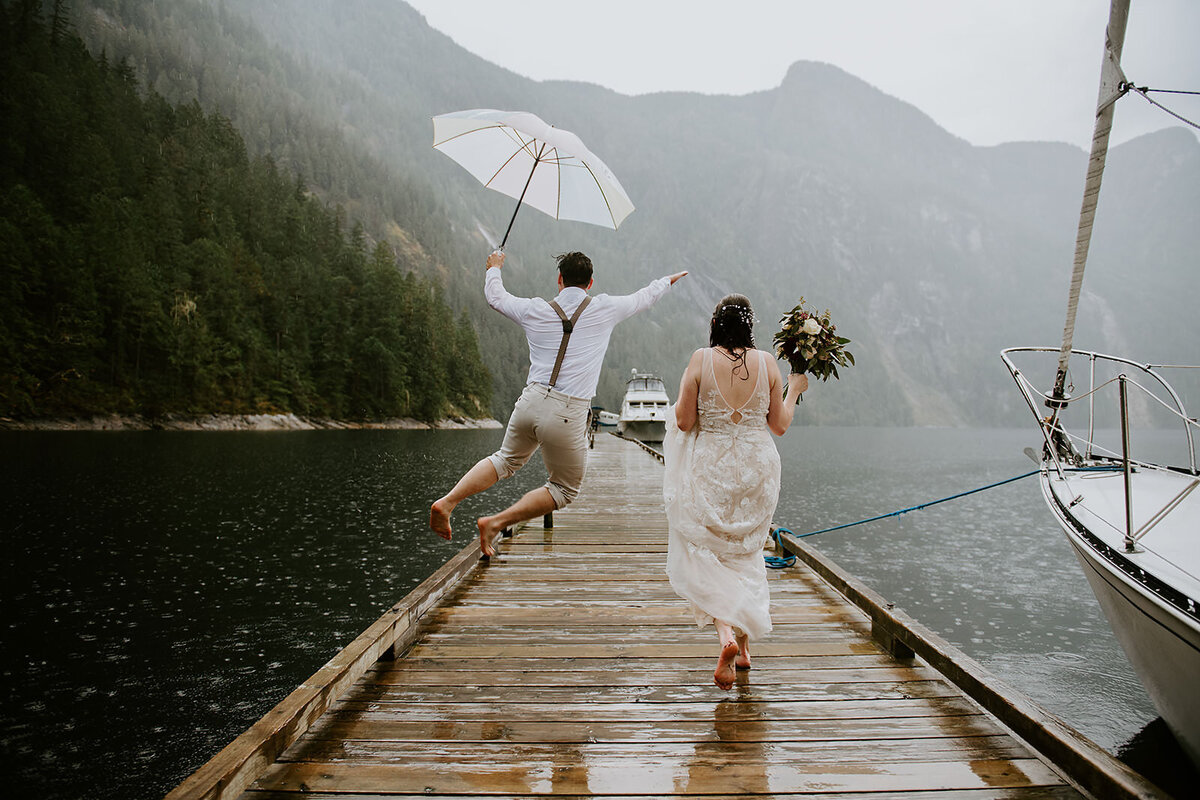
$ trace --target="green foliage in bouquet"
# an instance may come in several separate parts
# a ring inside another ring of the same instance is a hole
[[[779,357],[788,361],[793,373],[809,374],[826,382],[830,376],[839,378],[837,367],[854,365],[854,356],[844,348],[851,340],[837,335],[828,310],[819,315],[805,310],[803,296],[799,303],[780,319],[781,330],[775,334],[773,342]]]

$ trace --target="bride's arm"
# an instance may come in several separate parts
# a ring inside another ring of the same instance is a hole
[[[696,423],[698,415],[698,394],[700,375],[700,366],[702,362],[702,350],[695,350],[682,377],[677,401],[675,409],[676,422],[680,430],[689,432]]]
[[[772,360],[773,367],[769,367],[770,404],[767,415],[768,428],[775,434],[781,436],[788,430],[793,420],[795,410],[800,394],[808,388],[808,375],[789,374],[787,380],[787,389],[784,395],[782,388],[783,382],[777,362]]]

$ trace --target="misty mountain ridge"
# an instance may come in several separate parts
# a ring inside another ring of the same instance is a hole
[[[589,83],[529,80],[466,52],[405,4],[383,0],[317,0],[299,5],[278,0],[184,1],[178,5],[212,8],[222,36],[193,44],[183,68],[134,59],[147,84],[168,95],[191,88],[234,120],[252,148],[266,148],[287,167],[279,131],[228,99],[251,83],[270,88],[262,102],[287,103],[431,198],[422,210],[438,214],[452,242],[439,250],[413,231],[414,219],[395,216],[369,231],[430,253],[451,299],[472,313],[501,404],[524,379],[524,345],[479,300],[483,257],[507,224],[514,202],[485,188],[431,147],[431,116],[474,106],[526,110],[579,135],[616,173],[638,208],[616,232],[552,220],[529,208],[520,212],[510,240],[506,284],[515,293],[551,295],[553,253],[582,249],[597,263],[597,291],[629,293],[653,278],[683,268],[692,272],[656,308],[619,326],[613,336],[597,400],[615,408],[630,368],[658,371],[674,387],[692,349],[707,344],[707,320],[715,301],[731,290],[749,295],[758,314],[758,345],[768,346],[778,318],[803,295],[811,308],[830,308],[858,363],[837,382],[815,385],[799,414],[809,424],[1024,425],[1028,413],[997,356],[1001,347],[1060,341],[1087,153],[1068,144],[1026,142],[979,148],[943,130],[922,111],[831,65],[799,60],[776,88],[739,96],[671,92],[629,97]],[[1200,199],[1200,143],[1189,131],[1175,127],[1111,148],[1075,346],[1162,362],[1197,361],[1185,323],[1194,309]],[[91,44],[119,58],[130,34],[95,26],[77,14]],[[352,211],[371,202],[332,178],[304,175],[333,201],[348,195]],[[130,12],[115,2],[78,0],[130,26]],[[155,34],[183,42],[193,35],[160,19]],[[257,37],[269,45],[256,63],[243,61]],[[238,43],[229,33],[236,19],[254,24]],[[222,69],[235,83],[216,85]]]

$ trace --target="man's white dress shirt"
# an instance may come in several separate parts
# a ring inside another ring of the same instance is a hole
[[[595,395],[603,360],[613,328],[620,322],[650,307],[664,295],[671,285],[669,276],[657,279],[630,296],[595,295],[574,327],[556,384],[553,388],[573,397],[589,399]],[[530,366],[527,382],[548,385],[563,334],[562,320],[545,299],[516,297],[504,289],[500,267],[486,269],[485,296],[491,307],[518,323],[524,329],[529,346]],[[569,319],[587,294],[581,287],[566,287],[554,298]]]

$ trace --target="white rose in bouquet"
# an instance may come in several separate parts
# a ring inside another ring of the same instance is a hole
[[[822,332],[822,327],[815,318],[809,317],[803,324],[802,328],[805,333],[812,335],[816,335]]]

